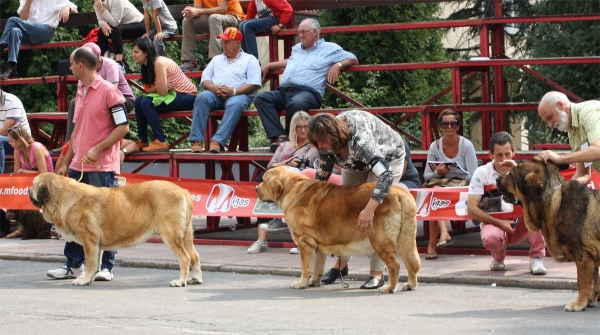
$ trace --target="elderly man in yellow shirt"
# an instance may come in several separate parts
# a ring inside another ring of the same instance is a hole
[[[541,100],[538,107],[538,114],[549,126],[568,133],[569,142],[573,150],[573,153],[559,154],[550,150],[543,151],[539,154],[546,162],[551,161],[557,164],[566,163],[573,163],[576,167],[576,173],[572,178],[586,184],[589,181],[591,173],[590,166],[600,173],[600,100],[592,100],[579,103],[571,103],[564,93],[552,91],[545,94]]]

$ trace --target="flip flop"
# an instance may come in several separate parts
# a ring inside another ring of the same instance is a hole
[[[436,247],[442,248],[447,247],[453,244],[454,242],[450,239],[451,240],[446,240],[440,241],[440,242],[436,244]]]
[[[438,258],[438,254],[436,253],[427,253],[425,259],[428,260],[437,260]]]

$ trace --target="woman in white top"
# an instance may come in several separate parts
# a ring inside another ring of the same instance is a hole
[[[428,153],[427,162],[435,161],[440,162],[456,162],[462,169],[467,171],[468,175],[458,171],[450,171],[445,164],[438,164],[433,171],[431,164],[426,164],[424,175],[425,182],[433,178],[450,178],[461,177],[466,179],[466,186],[478,165],[476,154],[473,144],[467,139],[457,134],[461,123],[461,117],[458,113],[451,109],[446,109],[440,113],[438,120],[438,124],[444,135],[438,140],[433,142],[430,147]],[[429,226],[429,235],[430,237],[427,251],[426,260],[433,260],[438,258],[436,247],[444,247],[450,245],[452,242],[446,226],[447,220],[440,220],[438,221],[430,221]],[[439,243],[435,244],[439,234],[440,237]]]
[[[109,46],[108,39],[112,40],[112,49],[114,53],[114,59],[125,70],[125,65],[122,59],[123,49],[123,39],[135,39],[145,34],[144,16],[133,4],[126,0],[95,0],[93,5],[97,18],[100,29],[97,43],[100,47],[102,56],[109,50]]]

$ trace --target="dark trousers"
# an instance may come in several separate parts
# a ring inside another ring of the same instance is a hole
[[[144,96],[138,96],[135,101],[135,111],[138,128],[138,138],[144,143],[148,143],[147,130],[148,125],[150,125],[155,139],[157,139],[161,142],[165,142],[166,138],[162,129],[160,119],[158,115],[159,113],[175,111],[188,111],[193,109],[194,103],[196,96],[191,94],[181,93],[177,93],[175,99],[169,104],[162,103],[157,106],[154,106],[152,98]]]
[[[108,39],[112,40],[112,51],[116,54],[123,54],[123,39],[134,39],[142,36],[146,32],[145,27],[143,21],[142,22],[120,25],[116,27],[112,27],[111,33],[107,36],[105,36],[101,29],[98,33],[98,39],[97,43],[101,50],[101,55],[105,55],[105,52],[109,50],[109,46]]]
[[[114,172],[84,172],[81,182],[90,185],[98,187],[106,187],[110,188],[114,187]],[[78,268],[85,262],[85,253],[82,246],[74,242],[66,242],[64,249],[64,254],[67,259],[66,266],[73,268]],[[105,269],[112,270],[115,263],[115,257],[116,251],[103,251],[101,265],[101,269]],[[76,170],[68,169],[68,177],[77,180],[81,177],[81,172]]]
[[[285,135],[289,134],[290,123],[293,115],[298,111],[307,111],[311,109],[321,108],[322,96],[315,90],[309,87],[293,85],[282,85],[277,89],[259,94],[255,97],[254,102],[257,109],[268,138],[275,138],[281,135]],[[281,125],[278,112],[285,109],[286,111],[285,130]]]

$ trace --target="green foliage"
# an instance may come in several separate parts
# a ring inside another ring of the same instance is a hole
[[[340,45],[345,49],[354,53],[362,64],[382,64],[431,62],[448,60],[449,58],[441,42],[443,31],[439,30],[408,30],[406,31],[383,31],[375,33],[361,33],[330,35],[327,39]],[[375,81],[369,79],[374,73],[352,73],[349,77],[351,88],[358,92],[366,88],[372,90],[378,87],[389,87],[389,92],[372,103],[377,106],[392,106],[421,104],[450,84],[450,76],[448,71],[433,70],[431,71],[389,71],[381,72]],[[323,11],[320,20],[321,26],[355,25],[378,24],[402,22],[435,21],[439,4],[413,4],[402,5],[329,10]],[[326,100],[329,105],[336,105],[331,97],[327,95]]]

